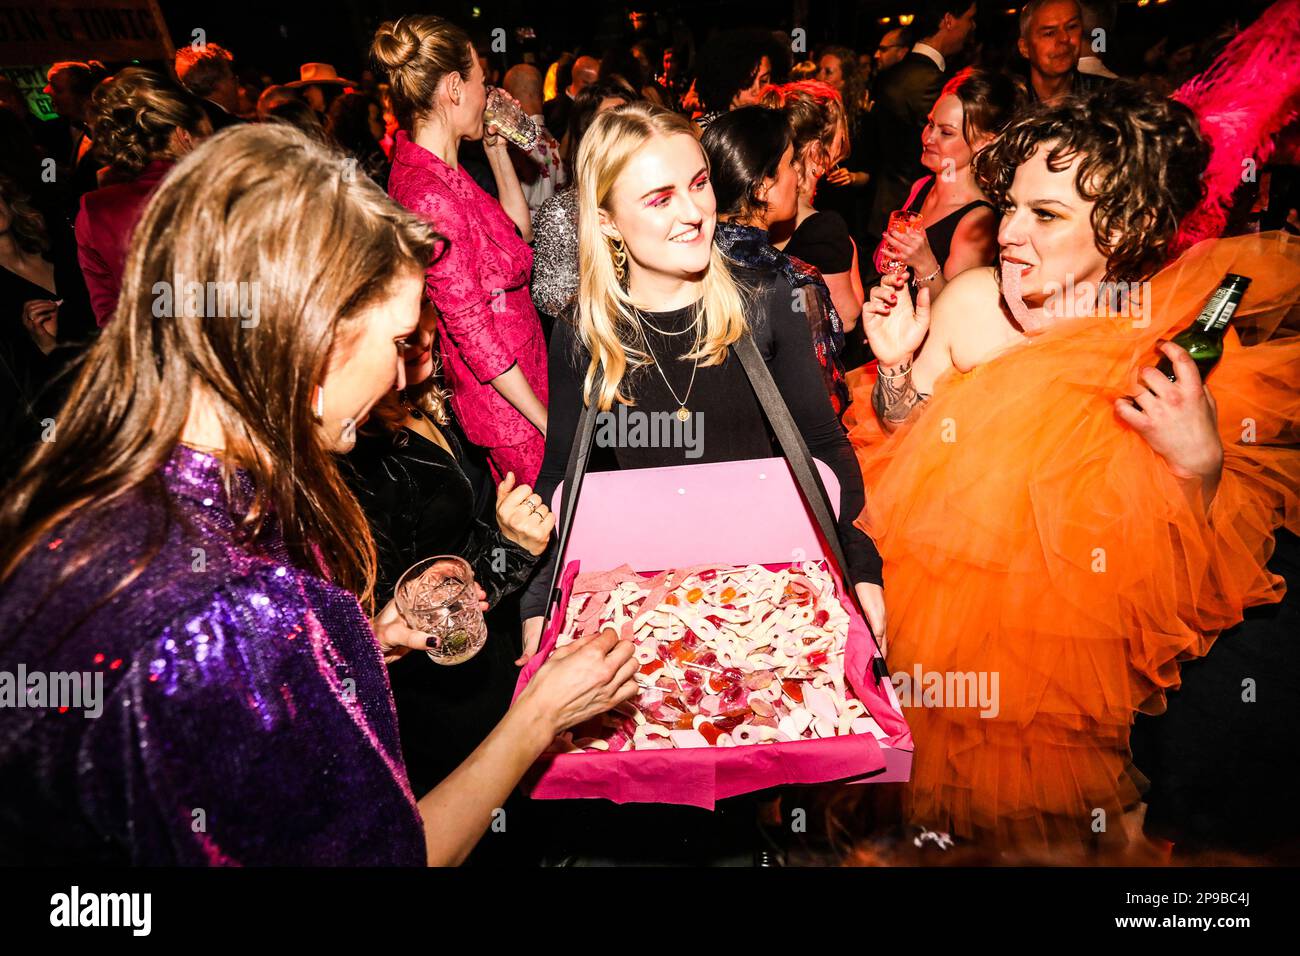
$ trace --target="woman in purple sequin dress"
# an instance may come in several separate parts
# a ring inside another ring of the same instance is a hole
[[[633,694],[631,647],[608,634],[540,673],[479,748],[429,794],[412,794],[403,763],[385,664],[425,640],[402,625],[390,603],[372,620],[365,611],[374,578],[374,546],[358,503],[341,479],[335,455],[352,447],[355,427],[377,399],[401,381],[399,355],[418,318],[424,270],[439,241],[427,225],[390,202],[366,177],[348,176],[345,160],[285,126],[227,129],[178,164],[152,199],[132,239],[117,319],[92,349],[56,422],[57,439],[41,445],[0,498],[0,698],[0,752],[0,863],[277,864],[451,864],[464,858],[523,773],[559,731]]]

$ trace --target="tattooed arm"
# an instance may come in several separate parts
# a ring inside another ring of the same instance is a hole
[[[879,365],[878,370],[879,374],[871,395],[874,410],[885,431],[892,432],[909,419],[915,410],[923,406],[929,398],[929,394],[918,391],[913,379],[913,362],[909,359],[893,366]]]
[[[953,278],[931,308],[929,290],[921,289],[914,307],[908,286],[891,276],[884,277],[881,285],[874,288],[863,309],[864,325],[870,345],[878,360],[878,378],[872,392],[873,409],[884,430],[891,433],[914,417],[930,398],[937,380],[953,366],[952,351],[953,337],[970,325],[978,303],[977,293],[987,291],[975,280],[976,269]]]

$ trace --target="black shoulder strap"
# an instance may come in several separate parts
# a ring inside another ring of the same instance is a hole
[[[848,579],[848,567],[839,537],[837,525],[827,492],[803,438],[751,335],[747,333],[732,346],[775,434],[800,490],[818,525],[844,580],[849,599],[865,617],[856,590]],[[873,665],[877,681],[888,678],[883,655],[877,655]],[[879,650],[874,632],[871,637]]]
[[[598,367],[593,377],[589,403],[584,408],[566,466],[558,523],[555,559],[550,582],[547,592],[547,602],[543,622],[543,633],[548,623],[553,609],[560,599],[559,581],[564,567],[564,559],[578,496],[588,465],[598,411],[597,399],[603,382],[602,370]]]
[[[747,332],[733,347],[750,383],[778,439],[783,455],[789,464],[805,502],[809,506],[845,582],[849,600],[863,613],[856,591],[847,578],[848,571],[829,498],[806,445],[752,337]],[[593,397],[584,409],[567,463],[558,522],[555,560],[547,593],[547,603],[543,623],[544,631],[560,598],[558,583],[564,567],[564,558],[578,499],[587,468],[594,434],[598,405]],[[873,664],[874,675],[878,681],[887,680],[888,673],[882,654],[878,653]],[[598,368],[593,380],[592,396],[598,395],[604,378]],[[879,652],[874,632],[871,637]]]

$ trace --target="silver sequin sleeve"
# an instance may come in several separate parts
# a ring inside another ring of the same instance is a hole
[[[544,202],[534,215],[532,223],[534,238],[534,266],[531,292],[534,304],[539,311],[551,316],[559,316],[576,297],[579,283],[578,269],[577,204],[577,192],[575,188],[567,188]]]

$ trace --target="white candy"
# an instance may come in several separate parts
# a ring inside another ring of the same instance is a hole
[[[698,731],[693,729],[675,729],[670,732],[670,738],[675,746],[679,748],[686,748],[705,747],[709,746],[707,739]]]
[[[818,719],[824,721],[832,727],[837,724],[838,712],[835,703],[829,694],[816,686],[814,681],[814,686],[804,686],[804,704],[814,715]],[[831,734],[821,734],[821,736],[828,736]]]
[[[832,721],[827,720],[821,717],[816,717],[812,723],[813,731],[817,737],[823,738],[827,738],[836,736],[836,724]]]
[[[814,716],[809,710],[803,707],[797,707],[792,710],[788,717],[795,727],[796,735],[802,736],[809,727]]]

